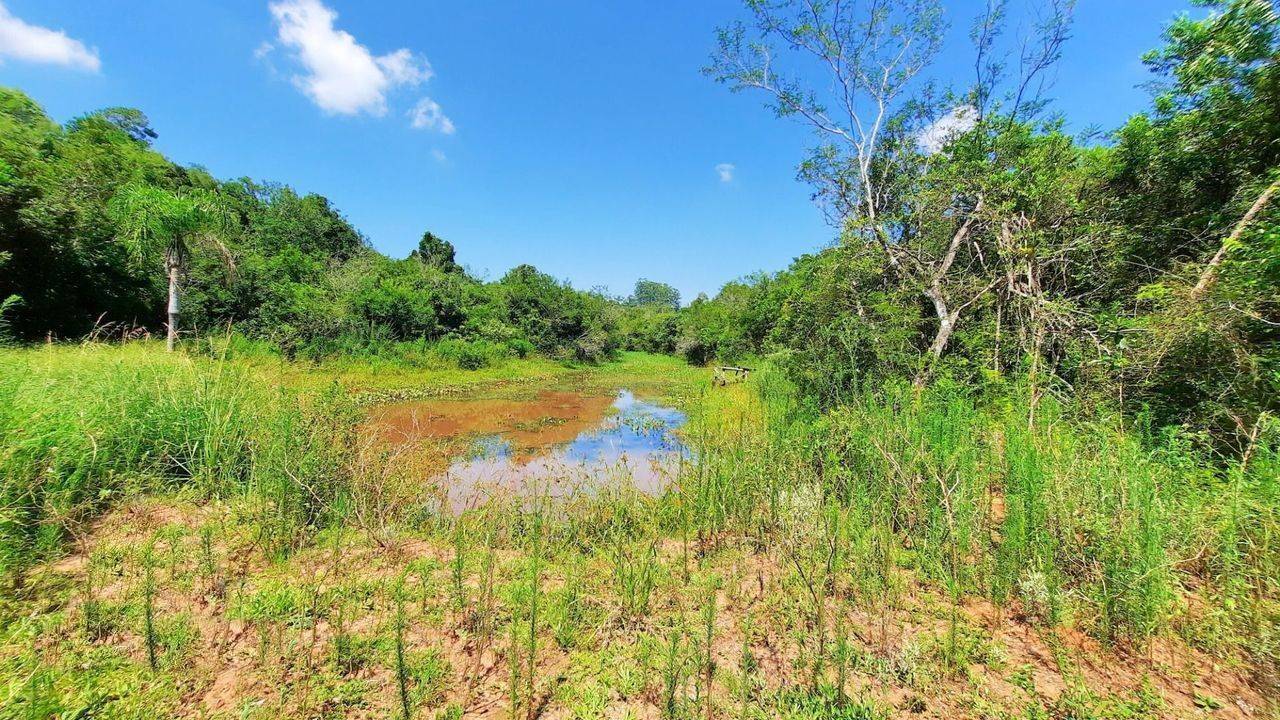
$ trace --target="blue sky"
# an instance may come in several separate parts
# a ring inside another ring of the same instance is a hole
[[[60,122],[97,107],[128,104],[146,111],[160,136],[155,146],[178,162],[203,165],[217,176],[274,180],[329,197],[382,252],[404,257],[427,228],[455,243],[461,261],[483,277],[495,278],[523,261],[584,288],[600,285],[625,295],[639,276],[670,282],[687,300],[752,271],[782,269],[794,256],[825,246],[835,237],[794,177],[796,164],[813,138],[802,126],[772,118],[755,95],[730,93],[699,73],[713,48],[715,28],[744,14],[737,0],[643,3],[597,0],[390,1],[314,0],[270,0],[101,0],[0,0],[0,83],[26,90]],[[1161,27],[1189,5],[1185,0],[1079,0],[1075,27],[1050,95],[1075,131],[1094,125],[1111,128],[1147,104],[1141,53],[1158,45]],[[935,74],[946,81],[949,67],[968,74],[965,33],[980,0],[947,0],[954,30]]]

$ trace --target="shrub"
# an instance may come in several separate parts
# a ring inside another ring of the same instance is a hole
[[[528,340],[524,338],[515,338],[507,341],[506,345],[514,356],[523,359],[533,354],[536,350],[533,344]]]
[[[508,354],[508,347],[484,340],[472,340],[448,339],[437,343],[434,349],[436,355],[459,368],[466,370],[478,370],[495,364]]]

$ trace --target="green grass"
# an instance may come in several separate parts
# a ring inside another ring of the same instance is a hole
[[[0,574],[11,575],[35,560],[57,551],[68,535],[80,532],[99,510],[118,500],[142,492],[188,487],[210,498],[251,491],[270,502],[261,506],[263,541],[282,551],[298,541],[300,529],[317,521],[321,502],[332,499],[346,469],[345,446],[351,440],[354,409],[339,390],[302,396],[287,388],[266,382],[252,370],[230,363],[157,352],[154,345],[101,346],[91,345],[0,351],[0,546]]]
[[[971,678],[1003,678],[1028,657],[1009,657],[997,638],[1005,623],[1020,623],[1073,691],[1053,700],[1028,692],[1031,712],[1115,717],[1104,698],[1137,696],[1106,678],[1073,675],[1072,649],[1053,639],[1061,627],[1085,631],[1109,648],[1140,650],[1155,637],[1203,653],[1264,685],[1276,675],[1280,609],[1280,465],[1271,437],[1258,445],[1247,465],[1221,466],[1192,454],[1176,436],[1148,437],[1113,417],[1082,417],[1044,400],[1032,426],[1024,403],[988,403],[952,388],[884,388],[827,413],[810,411],[785,378],[766,368],[745,384],[711,389],[709,372],[672,358],[633,354],[599,366],[573,367],[521,358],[473,371],[396,368],[375,371],[366,365],[271,366],[260,359],[170,355],[141,345],[0,349],[0,490],[5,501],[0,536],[8,593],[0,607],[0,706],[42,716],[91,708],[101,716],[142,717],[146,707],[193,713],[192,698],[162,688],[203,688],[223,666],[216,639],[233,622],[260,689],[240,699],[249,717],[457,714],[477,666],[488,694],[520,718],[547,708],[586,718],[619,703],[664,717],[884,717],[895,710],[874,688],[898,687],[929,708]],[[499,501],[456,518],[415,507],[384,508],[392,521],[375,533],[352,520],[358,404],[370,392],[501,396],[550,389],[611,391],[622,386],[678,404],[692,417],[681,433],[693,452],[675,484],[658,497],[617,490],[569,498],[561,505]],[[64,553],[85,554],[83,569],[57,570],[46,564]],[[981,599],[996,607],[995,619],[977,620],[964,607]],[[1185,678],[1170,676],[1161,692],[1185,693]],[[154,510],[177,506],[163,523],[149,520]]]
[[[481,393],[491,396],[519,396],[540,389],[586,390],[603,391],[626,387],[643,395],[686,402],[709,382],[710,372],[673,357],[633,352],[621,352],[617,359],[595,365],[558,362],[539,357],[503,358],[481,368],[468,370],[446,361],[423,364],[407,364],[392,358],[335,358],[317,362],[290,362],[270,355],[254,355],[243,361],[264,375],[290,387],[313,389],[325,387],[336,380],[366,402],[445,395],[470,396]],[[219,347],[210,351],[217,355]]]

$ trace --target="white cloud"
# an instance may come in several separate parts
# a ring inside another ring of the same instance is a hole
[[[721,163],[716,165],[714,169],[718,175],[720,182],[724,183],[728,183],[733,181],[736,168],[735,164],[727,163]]]
[[[455,124],[444,114],[440,105],[429,97],[424,97],[407,113],[411,120],[411,126],[416,129],[434,129],[446,135],[452,135],[456,131]]]
[[[0,2],[0,56],[13,58],[18,60],[59,65],[98,72],[101,65],[96,49],[87,48],[83,43],[70,37],[63,32],[29,24],[12,15],[4,5]]]
[[[431,153],[434,159],[438,162],[445,165],[448,161],[446,154],[442,151],[438,149],[432,149]]]
[[[938,119],[922,130],[918,137],[918,144],[924,153],[930,155],[940,152],[951,139],[973,128],[977,121],[977,112],[974,107],[967,105],[955,107],[950,113]]]
[[[385,55],[375,56],[349,33],[333,26],[338,14],[318,0],[280,0],[270,4],[269,9],[277,25],[277,38],[280,45],[290,50],[305,72],[294,76],[293,83],[325,112],[348,115],[367,113],[378,116],[385,114],[387,92],[399,85],[416,85],[430,78],[433,73],[427,60],[406,49],[399,49]]]
[[[407,49],[402,48],[389,54],[375,58],[378,64],[393,84],[405,84],[414,85],[429,80],[433,74],[431,67],[424,58],[419,58]]]

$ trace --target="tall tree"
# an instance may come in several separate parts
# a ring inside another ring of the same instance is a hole
[[[175,192],[147,185],[129,185],[116,195],[110,205],[111,214],[116,224],[118,240],[142,263],[162,259],[168,285],[167,322],[167,349],[173,351],[177,336],[180,317],[180,288],[184,269],[193,250],[211,248],[220,253],[229,268],[235,266],[232,257],[219,235],[228,231],[231,225],[228,209],[218,196],[206,191],[191,189]]]
[[[429,231],[425,231],[416,249],[411,252],[411,256],[426,264],[437,268],[445,272],[457,272],[461,270],[455,259],[455,248],[451,243]]]
[[[820,141],[800,166],[799,176],[814,187],[814,198],[847,240],[877,247],[898,281],[926,298],[937,320],[920,377],[943,354],[963,312],[994,286],[980,284],[973,295],[959,270],[961,254],[973,245],[981,226],[998,227],[1007,219],[993,214],[1001,209],[985,198],[979,171],[956,176],[957,184],[932,198],[923,197],[920,184],[933,167],[933,157],[957,136],[975,132],[994,135],[1024,119],[1039,107],[1044,72],[1056,62],[1067,37],[1073,0],[1046,0],[1045,18],[1023,42],[1016,75],[1007,73],[996,47],[1004,16],[1005,0],[991,0],[973,26],[976,76],[968,91],[939,95],[924,75],[940,51],[946,27],[938,0],[850,3],[833,0],[747,0],[753,24],[738,23],[720,30],[717,50],[705,72],[734,91],[763,92],[777,117],[798,119],[813,129]]]
[[[669,284],[642,278],[636,281],[633,292],[629,300],[630,304],[637,306],[659,306],[675,310],[680,308],[680,294],[678,290]]]

